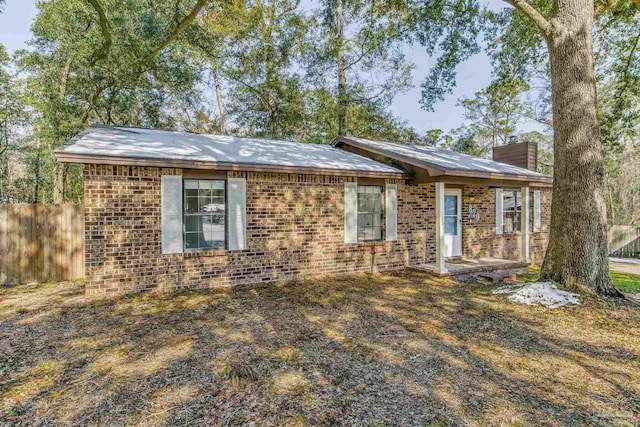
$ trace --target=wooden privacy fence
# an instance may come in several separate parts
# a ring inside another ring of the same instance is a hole
[[[70,204],[54,205],[24,204],[0,204],[0,285],[7,285],[54,280],[70,280],[84,277],[84,231],[83,206]]]
[[[611,256],[627,258],[640,258],[640,227],[629,225],[612,225],[608,231],[608,239],[609,251]]]

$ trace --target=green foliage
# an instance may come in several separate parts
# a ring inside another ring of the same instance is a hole
[[[409,89],[411,85],[411,72],[414,66],[406,58],[401,49],[401,44],[406,17],[397,10],[392,3],[357,0],[323,0],[316,20],[318,24],[317,33],[313,35],[321,42],[312,45],[307,66],[308,72],[316,89],[332,88],[331,93],[338,103],[338,109],[335,113],[336,118],[341,114],[346,116],[346,126],[342,134],[354,134],[363,131],[356,117],[362,115],[363,110],[368,110],[374,116],[385,111],[394,96]],[[336,136],[339,129],[329,130],[331,135]],[[340,83],[341,74],[344,82],[341,94]]]
[[[471,129],[476,136],[490,141],[491,146],[503,145],[508,143],[509,136],[514,134],[520,121],[527,113],[529,108],[522,96],[529,89],[529,85],[525,81],[508,79],[495,81],[485,88],[475,94],[474,98],[459,99],[458,105],[463,107],[465,112],[465,119],[471,123]]]
[[[450,94],[456,85],[456,69],[459,64],[481,50],[480,38],[485,29],[485,17],[486,11],[474,0],[449,1],[445,0],[428,0],[419,2],[408,2],[400,8],[400,13],[406,8],[412,11],[407,20],[409,39],[420,43],[430,56],[439,55],[435,65],[422,83],[422,95],[421,104],[424,109],[432,111],[435,104],[444,99],[445,95]]]
[[[208,132],[221,132],[222,108],[226,104],[228,129],[235,134],[328,143],[337,135],[337,105],[335,67],[336,46],[330,23],[324,18],[332,13],[329,2],[310,12],[302,10],[297,0],[280,0],[207,2],[203,0],[177,0],[171,3],[148,0],[53,0],[39,3],[29,50],[18,51],[11,57],[0,47],[0,198],[28,202],[82,201],[81,168],[57,163],[52,151],[91,123]],[[404,141],[421,141],[413,129],[387,112],[394,94],[409,87],[410,66],[399,49],[400,31],[408,12],[401,15],[387,5],[351,0],[347,6],[348,41],[343,48],[349,75],[348,132],[359,136]],[[211,77],[215,71],[217,85]]]
[[[626,143],[640,136],[640,49],[640,11],[631,0],[598,3],[593,31],[601,130],[605,153],[609,155],[622,152]],[[532,21],[522,13],[513,8],[506,8],[500,11],[487,14],[493,29],[489,34],[488,48],[494,67],[494,74],[497,80],[508,78],[521,80],[536,88],[527,95],[534,100],[529,117],[551,127],[551,115],[550,79],[547,46]],[[552,0],[537,0],[530,2],[548,18],[553,14],[553,4]]]
[[[453,136],[450,136],[441,143],[441,147],[446,149],[479,157],[486,157],[490,152],[489,147],[478,142],[476,136],[472,130],[465,128],[460,128],[453,131]]]

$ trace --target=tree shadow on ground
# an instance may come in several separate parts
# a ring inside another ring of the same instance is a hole
[[[352,276],[254,288],[124,297],[100,301],[84,301],[80,284],[54,284],[0,289],[0,418],[4,424],[250,425],[608,425],[632,425],[638,422],[640,386],[640,330],[631,326],[640,322],[640,311],[627,303],[586,300],[581,307],[554,311],[508,303],[504,296],[491,295],[489,288],[434,278],[424,273],[402,272],[393,274]]]

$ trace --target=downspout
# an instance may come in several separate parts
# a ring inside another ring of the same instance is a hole
[[[370,272],[372,275],[375,271],[375,261],[376,247],[374,246],[372,246],[370,250],[371,258],[371,263]]]

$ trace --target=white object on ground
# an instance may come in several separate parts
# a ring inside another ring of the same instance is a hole
[[[565,291],[559,290],[556,285],[550,282],[534,282],[524,287],[512,295],[508,297],[509,301],[532,305],[538,304],[546,306],[550,308],[556,308],[568,305],[581,305],[577,294]]]
[[[516,291],[513,285],[504,286],[493,291],[496,294],[507,293],[515,291],[513,295],[509,296],[508,300],[513,302],[531,305],[539,304],[551,308],[556,308],[568,305],[581,305],[577,294],[558,289],[556,285],[551,282],[535,282],[527,284]]]
[[[526,283],[519,283],[515,284],[505,285],[497,288],[492,291],[492,294],[501,294],[512,293],[520,289],[526,285]]]
[[[640,264],[640,259],[630,258],[624,258],[610,257],[609,260],[612,261],[621,263],[636,264]]]

